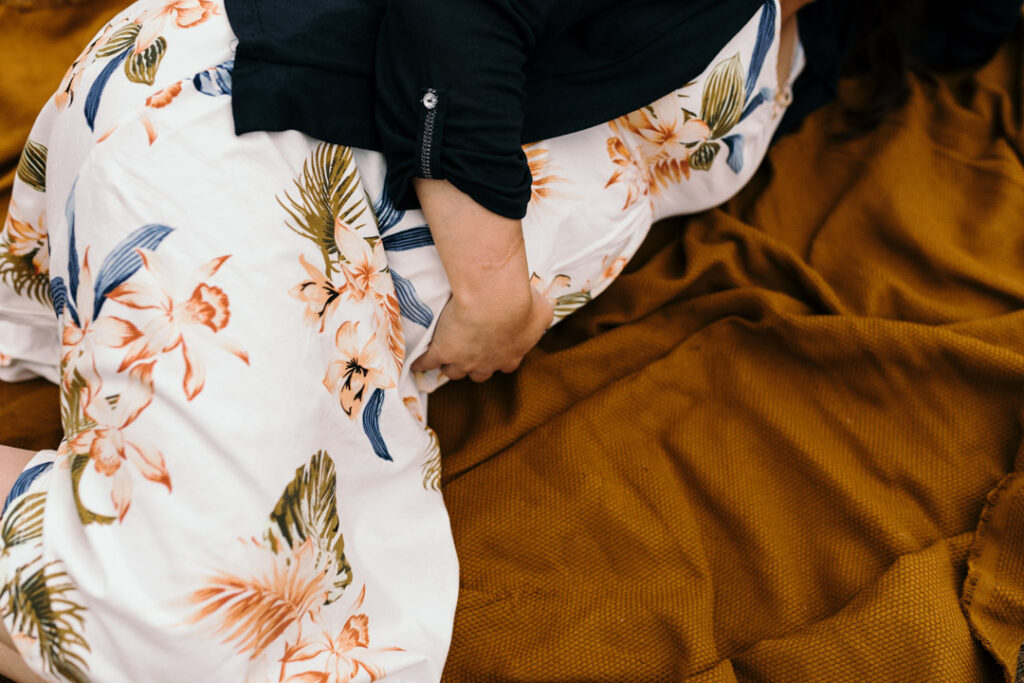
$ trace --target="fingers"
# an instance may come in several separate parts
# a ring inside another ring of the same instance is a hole
[[[413,371],[420,372],[437,368],[450,379],[457,380],[469,377],[472,381],[481,383],[490,379],[495,372],[512,373],[519,367],[519,361],[508,363],[497,369],[487,369],[467,368],[461,365],[446,363],[439,363],[432,365],[429,361],[425,363],[415,362],[412,367]]]
[[[415,372],[423,372],[443,367],[440,354],[432,343],[428,347],[427,351],[422,355],[411,365],[411,369]]]
[[[410,367],[413,372],[423,372],[438,369],[449,378],[455,380],[467,377],[476,382],[483,382],[489,379],[496,372],[511,373],[517,370],[521,362],[522,357],[500,359],[497,363],[463,362],[450,362],[450,354],[445,353],[443,349],[439,350],[439,346],[432,343],[424,353]]]
[[[479,383],[485,382],[492,377],[494,371],[486,370],[467,370],[459,366],[450,364],[441,365],[441,372],[451,379],[456,380],[462,379],[467,377],[473,381]]]
[[[425,372],[431,370],[438,369],[450,379],[455,380],[462,379],[468,376],[473,382],[484,382],[491,378],[495,372],[508,373],[513,373],[520,367],[521,359],[507,362],[496,368],[474,368],[452,363],[443,363],[437,354],[432,354],[429,348],[427,352],[411,365],[411,369],[415,372]]]
[[[518,369],[523,357],[536,343],[553,320],[553,306],[545,297],[534,289],[532,309],[528,319],[519,323],[520,327],[515,329],[480,321],[472,316],[468,316],[450,301],[441,312],[434,335],[425,352],[409,366],[415,372],[439,370],[449,378],[456,380],[467,377],[476,382],[485,382],[496,372],[512,373]]]
[[[457,366],[450,364],[447,364],[440,366],[441,372],[448,377],[453,380],[461,379],[467,376],[466,372]]]
[[[519,363],[517,362],[498,369],[476,369],[468,370],[452,365],[442,365],[441,370],[445,375],[454,380],[466,377],[477,383],[481,383],[490,379],[496,372],[511,373],[515,371],[518,367]]]
[[[521,363],[521,359],[510,363],[507,363],[502,366],[498,368],[498,371],[505,373],[511,373],[516,371]]]

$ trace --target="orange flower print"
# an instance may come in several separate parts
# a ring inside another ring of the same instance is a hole
[[[377,320],[378,324],[385,333],[385,341],[395,363],[396,369],[400,372],[405,356],[405,342],[401,319],[401,312],[397,297],[390,292],[378,297]]]
[[[83,390],[86,415],[97,425],[73,437],[68,444],[71,451],[88,455],[96,471],[112,480],[111,498],[119,521],[123,521],[131,503],[132,493],[132,480],[130,472],[121,465],[129,461],[141,475],[151,481],[162,484],[171,490],[171,482],[161,451],[125,433],[126,429],[151,402],[154,394],[152,379],[153,362],[136,365],[130,372],[126,387],[114,401],[98,396],[100,381],[93,367],[85,376],[89,389]]]
[[[610,281],[615,279],[622,271],[625,267],[628,261],[627,257],[617,257],[613,259],[607,255],[602,258],[602,273],[600,277],[600,281]]]
[[[363,671],[368,675],[370,681],[381,680],[386,674],[385,669],[372,661],[372,654],[384,652],[401,652],[401,647],[370,648],[369,620],[366,614],[355,614],[350,616],[340,631],[335,636],[325,630],[316,641],[300,641],[286,649],[282,662],[282,672],[279,680],[288,683],[349,683]],[[318,659],[321,663],[314,669],[285,676],[289,665]],[[360,608],[366,595],[364,586],[352,610]]]
[[[147,11],[134,21],[142,26],[136,39],[134,51],[139,54],[145,51],[161,34],[168,20],[173,17],[175,25],[180,28],[188,28],[201,24],[214,15],[219,14],[219,6],[210,0],[169,0],[161,7],[153,8]]]
[[[551,174],[544,175],[550,165],[549,150],[537,146],[537,142],[522,146],[527,158],[532,179],[530,204],[535,204],[552,195],[551,184],[562,181],[567,179]]]
[[[61,85],[54,95],[54,102],[58,111],[64,111],[73,101],[74,95],[82,75],[83,68],[76,62],[69,68],[64,77]]]
[[[219,334],[227,325],[231,316],[229,297],[220,287],[210,285],[203,280],[213,277],[229,256],[218,257],[200,267],[186,282],[184,287],[175,287],[175,277],[151,250],[138,249],[145,268],[155,281],[155,285],[141,282],[135,278],[120,285],[109,294],[108,298],[133,309],[158,311],[158,315],[143,327],[140,335],[129,347],[118,371],[123,371],[136,362],[181,348],[185,366],[183,386],[187,399],[192,400],[200,393],[205,383],[206,372],[204,359],[198,349],[203,346],[215,346],[235,356],[248,365],[248,354],[236,344]],[[176,298],[172,293],[172,289],[186,294]]]
[[[0,352],[0,368],[7,367],[12,364],[12,357],[6,353]]]
[[[406,408],[415,419],[423,425],[425,425],[426,421],[422,410],[420,401],[418,397],[410,395],[403,397],[403,403]]]
[[[333,394],[338,394],[342,409],[353,420],[358,419],[369,386],[384,389],[394,388],[395,384],[380,367],[376,366],[377,360],[377,339],[374,333],[359,351],[357,331],[358,322],[346,321],[337,331],[335,341],[340,357],[331,362],[323,381],[324,386]]]
[[[96,141],[97,144],[106,141],[116,130],[119,124],[115,124],[102,134]]]
[[[70,105],[74,98],[75,92],[84,70],[92,62],[92,58],[98,50],[107,45],[114,33],[114,23],[109,23],[91,43],[85,47],[66,72],[54,96],[54,101],[59,111],[63,111]]]
[[[325,274],[307,261],[304,256],[300,255],[299,260],[309,279],[301,282],[289,291],[289,295],[301,301],[307,305],[303,317],[305,323],[311,326],[319,325],[319,332],[323,333],[327,320],[338,306],[342,294],[348,289],[346,284],[337,285],[330,281]]]
[[[94,301],[94,288],[89,259],[89,247],[84,254],[76,300],[78,304],[79,325],[69,316],[64,316],[62,334],[62,363],[64,367],[62,375],[65,388],[69,388],[77,373],[89,373],[92,362],[94,345],[112,348],[121,348],[138,340],[142,334],[131,322],[112,316],[102,316],[93,321]]]
[[[15,215],[19,212],[16,204],[12,201],[9,207],[9,211],[4,225],[4,229],[8,237],[8,251],[15,256],[30,257],[34,274],[49,274],[49,253],[47,232],[43,227],[42,216],[39,220],[39,228],[33,227],[29,222],[16,219]]]
[[[153,108],[162,108],[168,105],[182,90],[182,82],[177,82],[165,88],[160,89],[148,97],[145,102],[145,106]]]
[[[152,145],[155,141],[158,135],[155,127],[151,120],[147,115],[142,115],[141,120],[147,135],[149,145]]]
[[[607,188],[617,183],[625,183],[627,187],[627,198],[621,210],[626,210],[641,198],[649,195],[649,175],[638,153],[633,153],[619,137],[610,137],[607,141],[608,154],[613,164],[619,167],[608,180],[605,186]]]
[[[530,284],[547,299],[554,304],[558,296],[554,293],[567,288],[571,285],[571,280],[569,276],[562,274],[552,277],[550,281],[545,281],[545,279],[536,273],[532,273]]]
[[[348,296],[355,302],[362,301],[369,293],[379,297],[392,292],[393,288],[383,244],[379,238],[374,241],[373,245],[339,220],[335,224],[335,241],[343,259],[341,269],[346,279]]]
[[[377,306],[376,319],[379,326],[385,330],[385,339],[397,367],[401,369],[405,352],[404,335],[400,319],[401,315],[382,240],[378,237],[372,243],[338,220],[335,224],[335,241],[342,257],[340,267],[346,282],[346,291],[350,300],[358,303],[370,296],[373,303]]]
[[[320,561],[324,556],[317,551],[312,538],[308,538],[293,550],[281,543],[282,552],[272,553],[254,540],[257,552],[252,560],[264,563],[264,568],[250,576],[240,576],[228,573],[217,574],[208,579],[204,587],[191,593],[190,602],[199,609],[188,621],[193,624],[218,615],[220,624],[215,632],[225,634],[224,643],[234,642],[235,650],[254,659],[283,636],[287,639],[290,632],[298,631],[297,640],[301,640],[301,625],[306,620],[317,621],[333,584],[333,573]]]
[[[648,190],[653,193],[690,177],[690,151],[711,135],[710,127],[702,120],[693,116],[677,105],[672,97],[665,97],[651,105],[614,120],[609,124],[615,137],[608,139],[608,150],[611,160],[620,168],[608,182],[606,186],[625,180],[631,184],[625,208],[635,202],[643,192],[636,176],[638,171],[643,174]],[[621,136],[627,136],[629,143],[623,140]],[[633,176],[626,180],[623,175]]]
[[[652,159],[669,157],[683,159],[688,158],[690,148],[709,137],[710,129],[704,121],[690,116],[669,97],[664,97],[653,104],[635,111],[612,122],[613,127],[620,127],[638,138],[640,151],[645,159]]]
[[[167,4],[167,11],[174,15],[176,25],[184,29],[204,22],[212,15],[217,14],[219,9],[216,3],[210,0],[176,0]]]

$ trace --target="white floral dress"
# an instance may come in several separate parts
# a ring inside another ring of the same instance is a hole
[[[295,132],[233,135],[231,111],[232,33],[217,0],[140,0],[112,20],[78,58],[40,115],[25,148],[0,241],[0,379],[11,382],[38,375],[60,384],[64,439],[56,450],[37,453],[8,497],[0,528],[0,613],[29,664],[46,678],[79,681],[437,681],[446,658],[458,588],[458,562],[440,489],[438,440],[425,423],[426,397],[438,375],[413,376],[408,365],[424,350],[450,289],[421,213],[397,211],[384,191],[381,155],[324,143]],[[526,146],[535,184],[524,231],[534,283],[554,301],[557,322],[608,287],[660,216],[698,211],[721,203],[746,182],[764,154],[786,101],[777,88],[778,4],[769,0],[698,79],[641,110],[601,126]]]

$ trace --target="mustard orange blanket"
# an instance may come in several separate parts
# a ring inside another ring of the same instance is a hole
[[[910,106],[867,138],[841,144],[827,135],[834,108],[821,112],[777,145],[752,185],[724,209],[661,224],[614,288],[550,333],[517,373],[480,386],[457,382],[433,397],[430,416],[445,449],[445,490],[462,565],[462,587],[447,681],[1013,681],[1024,634],[1024,163],[1022,155],[1022,41],[1017,40],[976,76],[942,80],[916,79]],[[0,6],[0,186],[5,193],[31,118],[95,26],[118,2],[19,13]],[[51,448],[59,437],[56,391],[42,383],[0,386],[0,444]]]

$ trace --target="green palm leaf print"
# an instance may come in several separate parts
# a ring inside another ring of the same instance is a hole
[[[91,460],[90,455],[77,454],[72,457],[71,464],[71,477],[73,497],[80,520],[83,525],[93,524],[108,525],[118,521],[116,517],[99,514],[87,508],[81,499],[79,489],[81,480],[87,466]]]
[[[13,632],[22,633],[36,639],[44,664],[49,670],[77,683],[88,681],[86,664],[80,651],[91,650],[81,633],[84,622],[85,608],[74,602],[69,595],[74,589],[64,572],[53,571],[46,573],[57,563],[49,563],[33,571],[24,566],[17,571],[11,581],[0,589],[0,600],[6,598],[4,611]]]
[[[326,601],[326,605],[340,598],[352,580],[352,568],[345,556],[343,536],[341,532],[336,501],[336,475],[333,461],[324,451],[319,451],[311,459],[308,464],[297,469],[294,479],[288,484],[270,516],[271,523],[284,541],[294,550],[307,539],[312,539],[321,553],[330,553],[332,557],[336,578]],[[268,533],[267,537],[273,551],[277,553],[276,542],[277,534]]]
[[[37,191],[45,193],[46,185],[46,168],[48,151],[47,147],[29,139],[24,148],[17,169],[17,177]]]
[[[97,50],[96,55],[99,58],[107,58],[121,53],[133,46],[141,30],[141,24],[133,22],[119,29],[113,33],[105,45]]]
[[[441,491],[441,453],[439,440],[435,432],[428,428],[430,443],[428,452],[421,469],[424,488],[428,490]]]
[[[710,139],[717,139],[727,134],[739,121],[743,113],[745,91],[743,69],[739,53],[717,64],[705,82],[702,103],[704,119],[710,129]]]
[[[12,503],[3,518],[3,523],[0,527],[0,539],[3,543],[5,549],[15,545],[38,539],[42,537],[44,514],[46,495],[43,491],[20,496]]]
[[[9,240],[0,237],[0,281],[7,281],[15,293],[35,300],[44,305],[51,305],[50,283],[47,273],[37,273],[32,262],[33,254],[19,255],[11,252]]]
[[[312,241],[321,251],[324,259],[325,273],[329,279],[335,269],[338,257],[338,249],[334,237],[336,220],[355,230],[362,226],[355,223],[367,212],[369,205],[358,181],[358,173],[349,147],[320,143],[303,165],[301,176],[294,181],[295,196],[287,192],[277,200],[291,218],[288,227],[298,234]]]
[[[591,301],[593,297],[589,291],[581,291],[562,295],[556,298],[554,306],[554,315],[555,319],[559,320],[571,314]]]
[[[154,85],[156,73],[167,49],[167,40],[161,36],[141,52],[131,54],[125,61],[124,68],[127,79],[133,82],[148,85]]]

